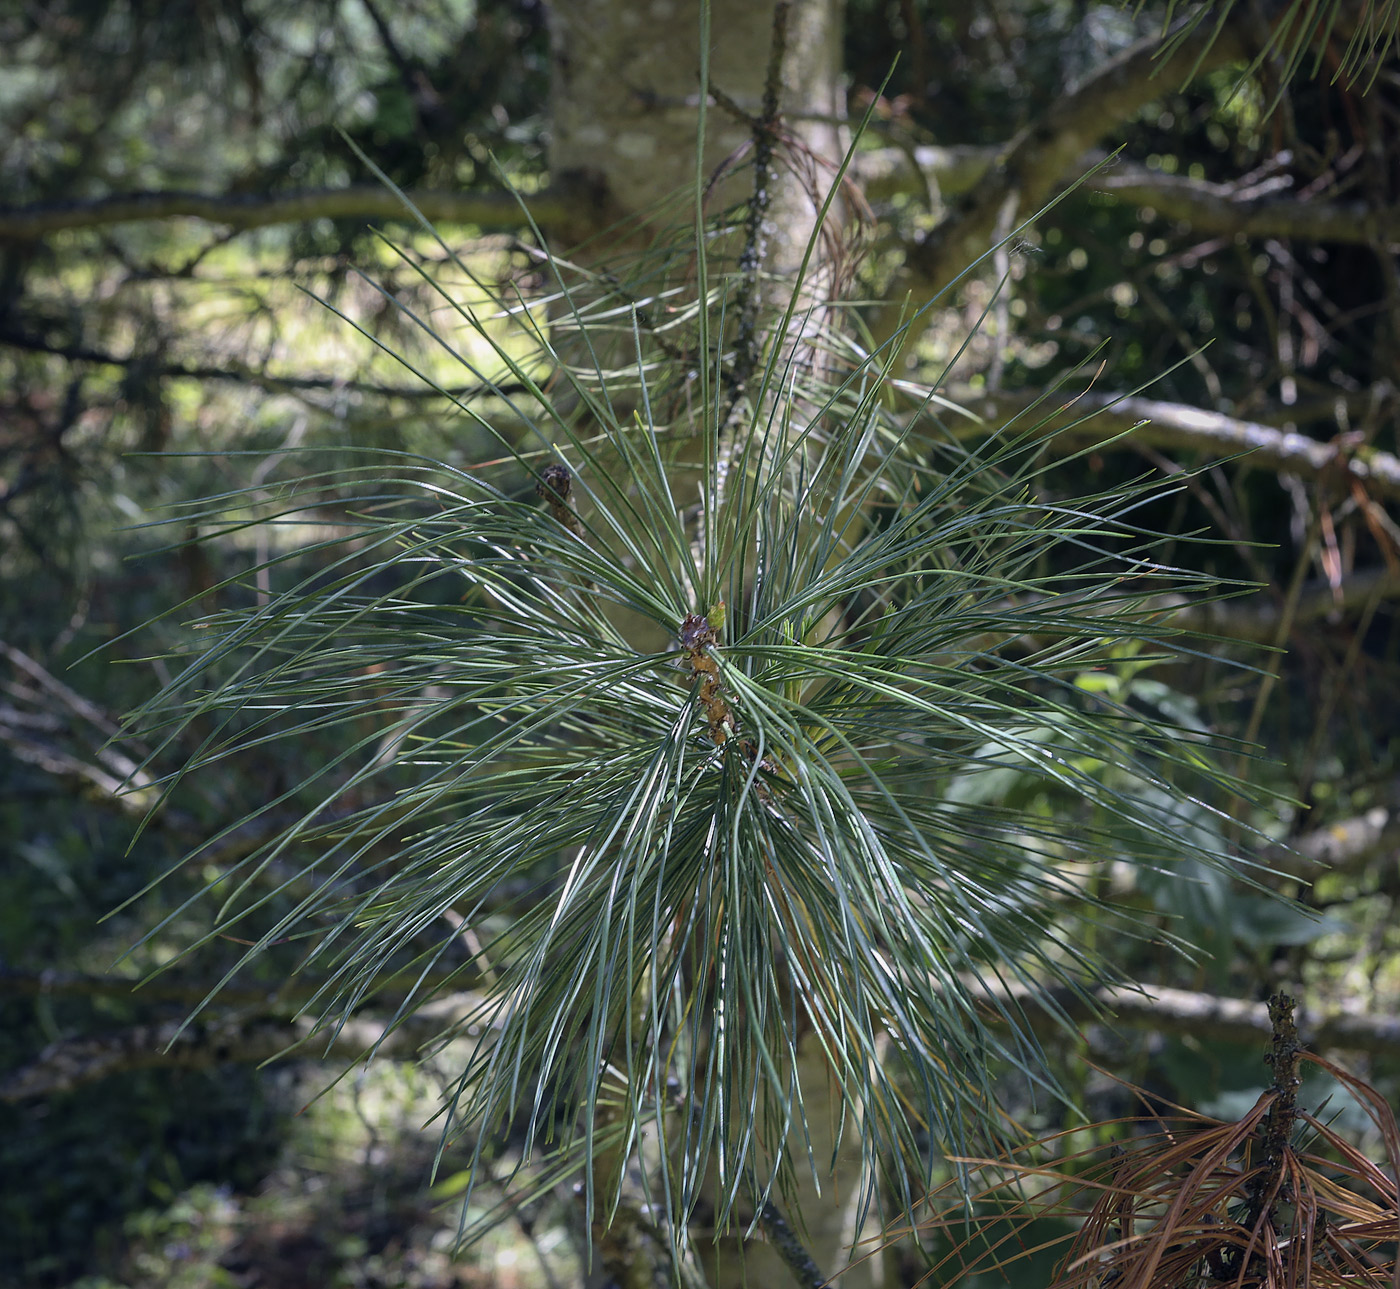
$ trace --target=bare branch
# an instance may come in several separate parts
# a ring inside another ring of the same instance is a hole
[[[1052,991],[1050,998],[1056,1011],[1077,1022],[1095,1022],[1107,1017],[1110,1024],[1222,1041],[1240,1041],[1254,1035],[1265,1037],[1273,1035],[1267,1004],[1228,998],[1169,987],[1126,986],[1096,990],[1087,998],[1067,990]],[[1314,1051],[1361,1051],[1393,1055],[1400,1054],[1400,1018],[1300,1007],[1296,1023],[1306,1045]],[[1036,1028],[1049,1032],[1058,1025],[1048,1006],[1035,995],[1017,991],[1016,1000]],[[999,1023],[998,1008],[987,1009],[988,1022]]]
[[[1037,124],[1001,146],[886,148],[858,155],[853,170],[873,199],[920,190],[932,179],[944,197],[977,194],[936,228],[911,257],[910,273],[917,296],[928,299],[988,246],[1003,202],[1013,192],[1024,214],[1043,202],[1060,185],[1081,175],[1102,157],[1091,151],[1103,136],[1148,100],[1187,78],[1208,39],[1204,32],[1185,41],[1164,61],[1155,57],[1161,43],[1148,39],[1108,63],[1098,74],[1061,97]],[[114,195],[100,199],[0,208],[0,238],[31,240],[64,230],[185,217],[243,230],[321,218],[408,219],[401,199],[381,185],[266,194],[159,191]],[[1400,210],[1376,210],[1362,203],[1331,203],[1272,197],[1243,199],[1225,186],[1121,164],[1089,178],[1087,187],[1150,207],[1166,217],[1185,220],[1201,231],[1362,243],[1400,240]],[[518,201],[511,193],[420,190],[407,196],[431,220],[513,230],[527,225]],[[530,209],[539,223],[559,225],[575,219],[578,194],[554,186],[530,197]],[[1202,72],[1245,55],[1244,39],[1228,26],[1200,63]]]
[[[134,1026],[109,1035],[58,1040],[29,1062],[0,1079],[0,1101],[15,1101],[63,1092],[127,1070],[156,1067],[207,1068],[223,1062],[261,1063],[282,1055],[342,1062],[361,1059],[369,1052],[392,1059],[414,1059],[458,1020],[478,1012],[482,996],[466,991],[437,1000],[392,1025],[371,1016],[354,1017],[337,1029],[317,1035],[312,1022],[242,1012],[193,1024],[183,1030],[177,1021]],[[1267,1005],[1166,987],[1124,987],[1099,989],[1087,997],[1066,989],[1045,996],[1018,990],[1013,1001],[1037,1030],[1059,1032],[1060,1017],[1087,1024],[1109,1018],[1119,1026],[1229,1041],[1272,1034]],[[1400,1018],[1301,1008],[1297,1025],[1307,1045],[1314,1051],[1358,1051],[1400,1056]],[[986,1010],[988,1024],[1006,1023],[1006,1002]]]
[[[1265,194],[1154,170],[1125,161],[1096,171],[1106,155],[1094,148],[1076,159],[1058,179],[1063,184],[1082,178],[1084,188],[1150,209],[1159,216],[1188,223],[1196,232],[1254,237],[1284,237],[1363,245],[1400,242],[1400,211],[1392,206],[1377,208],[1366,203],[1302,199],[1275,191]],[[855,170],[870,200],[888,199],[898,194],[916,196],[933,187],[945,200],[967,194],[986,178],[1005,148],[920,146],[911,149],[883,148],[857,155]]]
[[[1095,174],[1086,182],[1089,188],[1154,210],[1159,216],[1188,222],[1196,232],[1257,237],[1290,237],[1310,240],[1371,245],[1400,242],[1400,211],[1393,206],[1377,209],[1363,202],[1336,203],[1285,196],[1241,197],[1233,188],[1181,175],[1162,174],[1136,165],[1123,165]]]
[[[0,1078],[0,1101],[16,1101],[64,1092],[130,1070],[158,1067],[202,1070],[226,1062],[260,1064],[283,1055],[342,1062],[362,1060],[369,1053],[395,1059],[415,1059],[458,1020],[473,1013],[481,1003],[478,995],[467,993],[434,1001],[393,1023],[373,1018],[354,1017],[318,1032],[313,1020],[289,1020],[267,1015],[236,1013],[186,1024],[177,1020],[134,1026],[107,1035],[63,1039],[51,1044],[33,1060]]]
[[[1019,417],[1030,419],[1037,433],[1060,444],[1077,446],[1128,436],[1124,444],[1197,451],[1224,457],[1243,456],[1246,464],[1312,478],[1332,473],[1359,479],[1375,497],[1400,498],[1400,457],[1364,446],[1349,449],[1336,442],[1323,442],[1305,435],[1180,404],[1143,398],[1087,393],[1059,405],[1030,394],[1003,394],[963,403],[986,422],[1030,431],[1031,425],[1015,426]],[[948,427],[964,438],[984,432],[960,420]]]
[[[515,383],[434,387],[425,384],[393,385],[335,375],[301,376],[278,374],[232,361],[217,366],[153,361],[140,354],[119,355],[85,346],[50,345],[38,337],[0,329],[0,345],[80,362],[123,369],[138,367],[143,375],[168,379],[187,379],[210,382],[230,382],[249,385],[274,393],[349,392],[418,402],[440,400],[446,395],[461,400],[481,395],[517,395],[525,392],[525,386]]]
[[[1177,43],[1169,56],[1159,57],[1161,42],[1157,37],[1141,41],[1104,65],[1095,75],[1063,94],[1038,119],[1013,140],[967,198],[935,227],[923,242],[911,250],[899,279],[887,295],[893,304],[871,326],[877,337],[891,334],[893,321],[906,309],[905,291],[915,308],[932,300],[990,248],[1009,202],[1014,208],[1013,224],[1032,215],[1073,172],[1080,158],[1121,122],[1148,101],[1196,76],[1246,56],[1249,48],[1238,24],[1230,23],[1218,32],[1196,33]]]
[[[277,194],[207,193],[166,191],[119,194],[90,201],[70,201],[0,209],[0,239],[33,240],[66,230],[95,228],[140,221],[191,218],[242,230],[325,218],[413,220],[399,196],[381,185],[358,185],[338,189],[304,190]],[[509,192],[453,192],[422,190],[405,194],[425,217],[437,223],[470,224],[489,229],[519,229],[528,225],[517,196]],[[570,193],[551,188],[530,196],[530,210],[540,224],[566,223],[572,216]]]

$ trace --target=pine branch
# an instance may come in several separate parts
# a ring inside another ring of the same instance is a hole
[[[1273,1034],[1268,1005],[1169,987],[1141,985],[1098,988],[1086,996],[1056,989],[1041,995],[1016,990],[1006,996],[1024,1008],[1031,1024],[1046,1033],[1064,1032],[1049,1010],[1050,1006],[1077,1022],[1088,1023],[1107,1020],[1111,1025],[1175,1034],[1188,1034],[1209,1040],[1237,1042],[1254,1034],[1266,1038]],[[1355,1051],[1391,1055],[1400,1054],[1400,1019],[1390,1016],[1300,1007],[1296,1027],[1310,1051]],[[991,1014],[988,1022],[999,1023]]]
[[[1367,245],[1400,241],[1400,211],[1393,206],[1377,208],[1364,201],[1334,202],[1283,196],[1251,196],[1226,185],[1210,183],[1205,180],[1150,171],[1138,165],[1122,165],[1092,176],[1086,184],[1093,191],[1111,195],[1125,202],[1151,208],[1158,216],[1188,222],[1194,231],[1256,238],[1275,237]]]
[[[759,1212],[759,1221],[769,1241],[781,1257],[802,1289],[823,1289],[828,1281],[779,1209],[769,1200],[765,1200]]]
[[[1285,237],[1350,244],[1400,241],[1400,212],[1390,206],[1376,207],[1363,201],[1341,202],[1301,198],[1273,189],[1265,192],[1150,170],[1139,164],[1124,161],[1096,171],[1106,158],[1101,150],[1090,148],[1065,169],[1054,186],[1082,180],[1083,188],[1152,210],[1157,216],[1188,223],[1195,232],[1253,237]],[[858,154],[854,169],[868,199],[877,201],[935,191],[945,200],[966,195],[985,180],[1009,145],[986,147],[942,147],[884,148]]]
[[[277,374],[230,360],[212,366],[154,360],[140,353],[119,354],[86,346],[50,344],[38,336],[18,331],[0,330],[0,346],[121,370],[136,369],[145,377],[245,384],[274,393],[349,392],[416,402],[441,402],[445,394],[463,400],[482,395],[505,396],[524,393],[524,386],[514,382],[487,385],[475,384],[437,388],[426,384],[394,385],[336,375],[308,375]]]
[[[964,404],[988,424],[1013,425],[1022,415],[1037,426],[1036,433],[1067,447],[1115,440],[1123,446],[1145,446],[1196,451],[1220,457],[1240,456],[1248,466],[1289,472],[1305,478],[1349,475],[1363,483],[1373,496],[1400,499],[1400,459],[1391,453],[1364,446],[1349,448],[1336,441],[1324,442],[1302,434],[1177,403],[1091,392],[1074,396],[1063,402],[1041,402],[1035,394],[1000,394]],[[984,432],[971,422],[952,421],[948,427],[965,440]]]
[[[321,219],[380,219],[417,223],[398,195],[381,185],[354,185],[335,189],[313,189],[271,194],[152,191],[120,194],[84,201],[69,201],[0,208],[0,238],[24,241],[43,238],[62,231],[99,228],[125,223],[190,218],[241,230]],[[485,229],[521,229],[529,225],[516,196],[509,192],[453,192],[420,189],[406,195],[427,219],[440,224],[473,224]],[[577,194],[555,188],[531,195],[531,211],[540,223],[554,225],[571,220]]]
[[[326,1039],[313,1036],[311,1023],[259,1013],[253,1003],[233,1015],[190,1025],[181,1032],[178,1021],[133,1026],[107,1035],[59,1040],[0,1081],[0,1101],[16,1101],[65,1092],[137,1068],[208,1068],[224,1062],[259,1064],[284,1054],[303,1060],[354,1061],[370,1050],[387,1059],[412,1059],[456,1017],[476,1012],[482,997],[470,992],[447,996],[392,1026],[374,1015],[355,1016]],[[1007,997],[1039,1031],[1064,1034],[1051,1009],[1083,1024],[1102,1022],[1107,1015],[1116,1026],[1227,1041],[1273,1033],[1267,1005],[1172,987],[1100,988],[1087,996],[1058,988],[1042,995],[1021,991]],[[1400,1018],[1301,1008],[1297,1024],[1307,1046],[1314,1051],[1357,1051],[1400,1056]],[[113,982],[102,978],[64,977],[48,983],[66,993],[113,994]],[[0,994],[32,992],[43,977],[8,972],[0,978]],[[986,1021],[993,1025],[1005,1024],[1004,1007],[987,1008]],[[130,993],[130,982],[121,981],[119,993]]]
[[[0,1101],[12,1102],[63,1093],[117,1074],[145,1068],[206,1069],[227,1062],[260,1064],[283,1055],[345,1063],[364,1059],[367,1053],[392,1059],[414,1059],[456,1020],[472,1014],[480,1004],[478,995],[467,993],[443,998],[393,1022],[371,1017],[355,1017],[321,1031],[308,1019],[291,1020],[244,1010],[191,1023],[175,1020],[132,1026],[110,1034],[57,1040],[34,1059],[0,1078]]]

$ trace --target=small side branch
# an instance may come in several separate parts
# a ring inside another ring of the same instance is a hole
[[[1006,202],[1014,201],[1013,224],[1034,214],[1074,170],[1077,161],[1107,133],[1168,86],[1174,86],[1249,54],[1249,46],[1240,22],[1228,22],[1218,32],[1194,33],[1176,42],[1163,58],[1159,39],[1146,39],[1108,61],[1081,84],[1068,88],[1042,116],[1004,148],[981,182],[912,250],[890,299],[899,302],[871,320],[876,337],[892,334],[894,323],[912,305],[917,308],[930,302],[991,246]]]
[[[822,1289],[828,1282],[781,1212],[770,1200],[765,1200],[758,1214],[760,1224],[769,1241],[791,1271],[802,1289]]]
[[[1297,1118],[1298,1063],[1301,1052],[1294,1015],[1295,999],[1278,991],[1268,1001],[1268,1014],[1272,1030],[1271,1050],[1265,1059],[1274,1070],[1273,1100],[1257,1131],[1263,1155],[1247,1186],[1247,1209],[1240,1225],[1251,1234],[1251,1249],[1262,1227],[1277,1230],[1277,1207],[1280,1200],[1290,1198],[1285,1192],[1285,1168],[1290,1137]],[[1236,1279],[1243,1273],[1246,1262],[1263,1261],[1260,1253],[1241,1248],[1234,1251],[1235,1256],[1226,1260],[1223,1279]]]
[[[1283,237],[1361,245],[1400,241],[1400,209],[1359,200],[1344,201],[1298,196],[1290,190],[1272,187],[1265,193],[1149,169],[1127,160],[1096,170],[1106,158],[1101,149],[1090,148],[1059,177],[1062,185],[1082,179],[1084,189],[1152,210],[1158,217],[1188,223],[1196,233],[1237,234],[1252,238]],[[935,190],[945,202],[968,195],[989,175],[1009,145],[947,147],[925,144],[914,148],[883,147],[859,154],[852,166],[870,201],[887,201],[898,195],[915,198]]]
[[[35,240],[66,230],[104,227],[124,223],[190,217],[239,231],[324,218],[376,218],[412,222],[414,218],[397,194],[381,186],[356,185],[339,189],[305,190],[275,194],[205,193],[182,191],[154,191],[118,194],[96,200],[40,204],[27,207],[0,208],[0,239]],[[517,230],[528,225],[516,195],[508,192],[451,192],[427,190],[409,193],[410,200],[425,217],[436,223],[470,223],[483,228]],[[530,210],[540,224],[569,221],[571,196],[567,190],[549,190],[531,197]]]

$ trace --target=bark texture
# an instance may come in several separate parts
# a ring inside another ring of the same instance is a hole
[[[580,194],[568,227],[558,230],[566,241],[578,240],[614,219],[637,215],[670,200],[681,222],[690,222],[700,101],[700,0],[570,0],[552,11],[553,70],[551,167],[555,184]],[[842,113],[840,0],[802,0],[791,7],[783,68],[782,111],[791,120],[801,120],[787,130],[813,157],[829,163],[841,154],[836,127],[829,123]],[[773,5],[719,0],[711,6],[709,70],[713,86],[752,118],[760,113],[773,24]],[[751,145],[751,126],[712,102],[708,107],[702,171],[707,183],[727,168],[731,174],[710,191],[707,206],[713,211],[748,198],[745,178],[732,170]],[[772,266],[788,265],[807,239],[796,211],[811,203],[797,200],[789,172],[774,193]]]

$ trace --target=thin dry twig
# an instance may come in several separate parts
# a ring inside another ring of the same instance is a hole
[[[1386,1100],[1362,1080],[1300,1048],[1292,998],[1280,993],[1270,999],[1272,1084],[1244,1116],[1232,1122],[1213,1119],[1131,1089],[1148,1114],[1091,1126],[1095,1136],[1110,1132],[1117,1140],[1055,1157],[1082,1129],[1053,1135],[996,1160],[959,1160],[992,1179],[970,1201],[994,1201],[1007,1226],[993,1238],[974,1231],[940,1265],[958,1260],[967,1271],[1006,1268],[1047,1247],[1069,1245],[1051,1289],[1176,1289],[1184,1285],[1231,1285],[1239,1289],[1350,1289],[1400,1283],[1400,1187],[1400,1129]],[[1296,1102],[1303,1062],[1315,1064],[1338,1082],[1364,1109],[1382,1142],[1385,1166],[1368,1157]],[[1076,1229],[1031,1248],[1024,1247],[1033,1223],[1046,1218],[1073,1219]],[[967,1222],[965,1206],[923,1224],[922,1230],[950,1230]],[[1298,1125],[1311,1129],[1310,1142],[1299,1144]],[[1080,1196],[1093,1199],[1084,1212]]]

